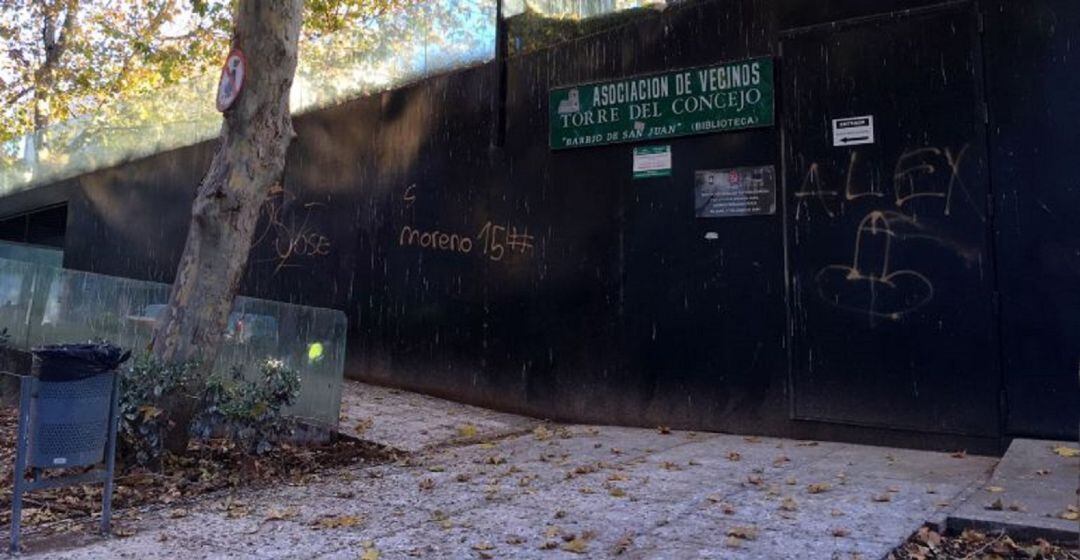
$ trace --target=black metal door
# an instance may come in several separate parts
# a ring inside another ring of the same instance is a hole
[[[998,434],[998,353],[994,333],[994,269],[991,265],[987,167],[978,21],[969,7],[903,13],[790,32],[783,42],[786,202],[793,414],[797,418],[945,433],[992,436]],[[857,132],[834,133],[834,119],[869,117],[874,121],[872,133],[852,120]]]

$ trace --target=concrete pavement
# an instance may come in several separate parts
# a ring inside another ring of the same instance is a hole
[[[997,460],[992,458],[831,443],[613,427],[552,425],[386,389],[353,385],[350,393],[369,408],[358,413],[346,406],[344,427],[370,417],[370,425],[362,430],[389,443],[408,443],[415,453],[397,464],[330,471],[311,484],[249,490],[226,496],[214,496],[188,506],[182,516],[169,509],[129,514],[119,523],[126,538],[80,538],[76,548],[26,535],[27,556],[72,559],[106,558],[309,558],[313,559],[482,558],[881,558],[926,521],[943,521],[967,497],[984,486]]]

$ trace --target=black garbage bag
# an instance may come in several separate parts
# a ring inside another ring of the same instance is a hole
[[[65,344],[49,345],[33,348],[32,352],[35,357],[36,374],[42,381],[75,381],[114,371],[129,358],[131,353],[111,344],[103,343],[86,343],[82,344]]]

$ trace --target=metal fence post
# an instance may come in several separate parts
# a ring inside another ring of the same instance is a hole
[[[25,470],[26,470],[30,404],[32,395],[32,387],[35,381],[31,376],[19,376],[20,386],[19,418],[17,436],[15,466],[13,474],[14,487],[12,501],[11,538],[10,549],[12,553],[17,553],[19,549],[19,537],[21,522],[22,501],[25,483]]]
[[[106,471],[103,492],[103,507],[101,525],[101,532],[107,535],[110,531],[112,498],[115,463],[115,452],[119,418],[118,410],[119,388],[119,373],[113,373],[112,391],[110,403],[108,433],[106,447]]]

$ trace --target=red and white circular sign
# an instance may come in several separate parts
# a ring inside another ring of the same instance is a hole
[[[227,58],[223,67],[219,82],[216,103],[217,110],[223,112],[229,109],[238,97],[244,85],[246,72],[246,59],[240,49],[234,49]]]

